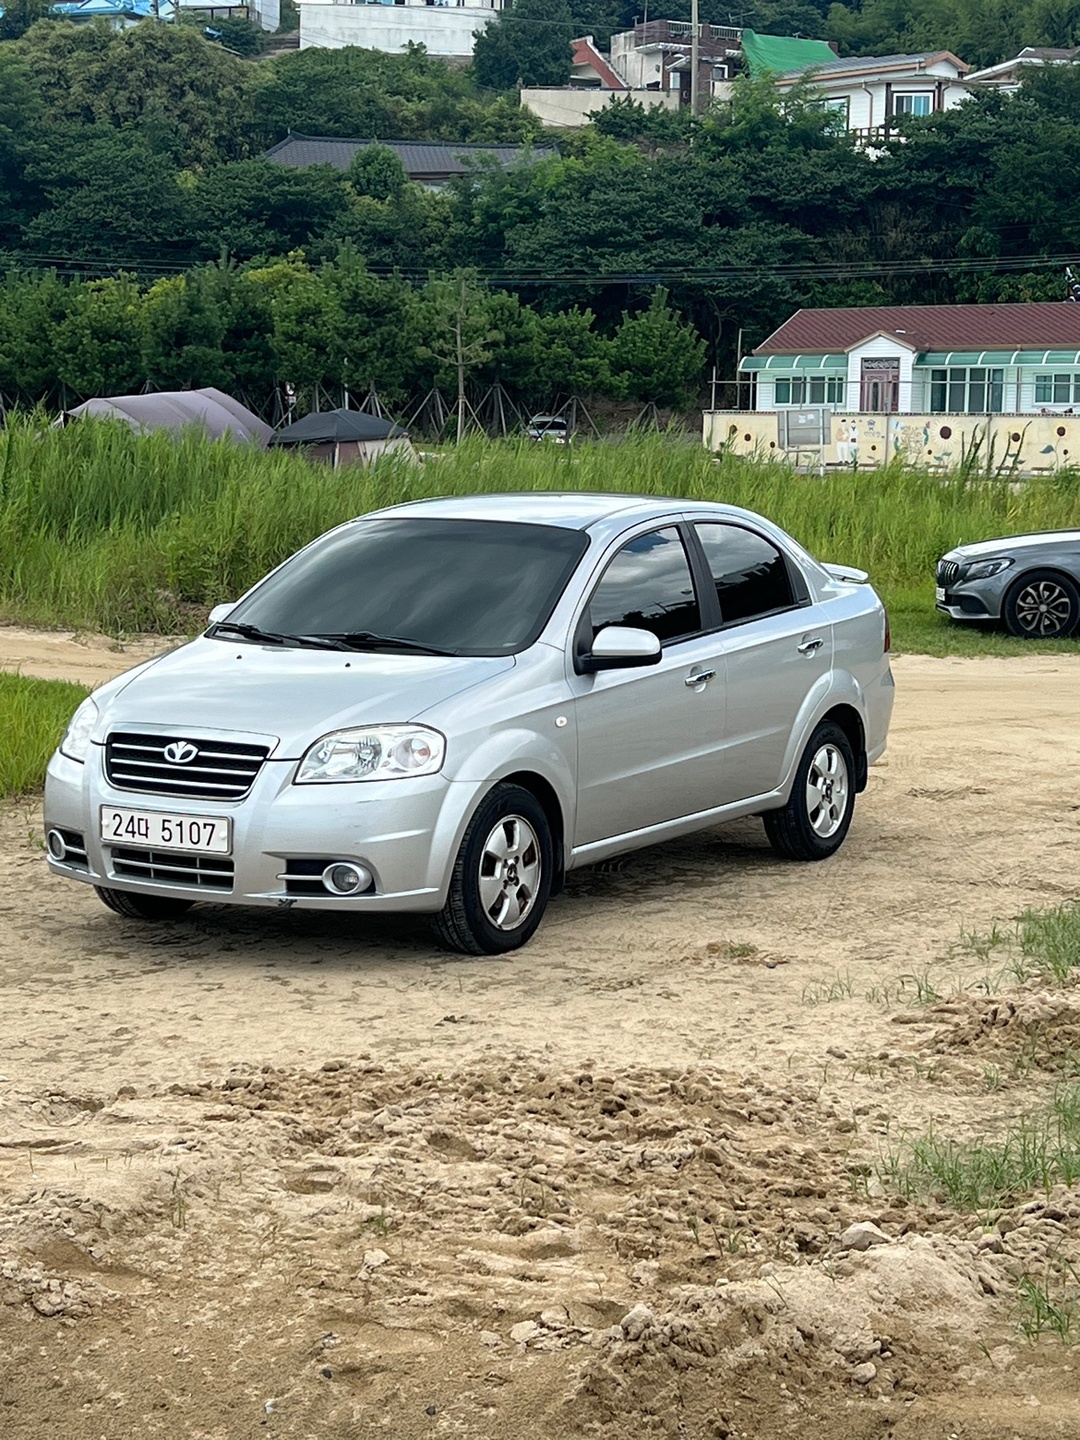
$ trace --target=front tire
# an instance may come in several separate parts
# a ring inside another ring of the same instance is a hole
[[[468,826],[454,865],[446,904],[433,922],[437,937],[446,948],[465,954],[500,954],[519,948],[531,938],[541,922],[550,894],[553,870],[553,846],[550,827],[542,806],[528,790],[512,784],[498,784],[483,798]]]
[[[806,746],[797,768],[790,798],[784,808],[765,812],[763,817],[767,838],[775,851],[786,858],[802,861],[820,861],[836,853],[846,836],[854,813],[856,766],[850,742],[843,730],[833,722],[826,721],[817,727]]]
[[[184,899],[145,895],[95,885],[96,894],[105,906],[121,916],[155,922],[179,919],[191,908],[194,902]]]
[[[1020,579],[1010,590],[1005,599],[1002,612],[1009,631],[1015,636],[1026,639],[1053,639],[1070,635],[1080,622],[1080,589],[1069,579],[1055,571],[1033,571]]]

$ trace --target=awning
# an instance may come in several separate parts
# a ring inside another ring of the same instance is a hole
[[[846,372],[849,360],[845,354],[810,354],[808,355],[785,355],[747,356],[740,363],[740,371],[761,371],[765,370],[789,372],[820,371],[825,370]]]
[[[1043,366],[1080,366],[1080,351],[1026,351],[932,352],[917,356],[915,363],[920,366],[1020,366],[1037,368]]]

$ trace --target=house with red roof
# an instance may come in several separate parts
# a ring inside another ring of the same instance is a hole
[[[1055,468],[1080,456],[1080,303],[1061,302],[859,307],[799,310],[739,363],[739,394],[745,409],[706,412],[705,438],[710,447],[743,453],[803,455],[813,464],[879,464],[896,455],[944,468],[979,450],[995,455],[994,464],[1026,472]]]

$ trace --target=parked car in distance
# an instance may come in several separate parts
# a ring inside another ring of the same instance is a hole
[[[957,546],[938,561],[936,569],[936,609],[956,620],[977,621],[1002,620],[1012,634],[1024,639],[1052,639],[1071,635],[1080,623],[1080,531],[1055,531],[1007,537]]]
[[[346,523],[304,547],[234,604],[216,607],[204,635],[109,682],[80,706],[49,766],[44,804],[48,862],[53,873],[93,885],[104,903],[124,916],[174,919],[196,902],[430,914],[442,943],[469,954],[509,952],[530,938],[567,870],[741,816],[763,814],[767,836],[779,854],[806,862],[830,857],[844,840],[870,765],[884,750],[893,701],[887,617],[864,572],[820,564],[770,521],[729,505],[611,495],[545,493],[431,500],[393,507]]]
[[[544,441],[564,445],[571,439],[572,429],[568,418],[564,415],[532,415],[526,426],[525,433],[528,438],[537,441]]]

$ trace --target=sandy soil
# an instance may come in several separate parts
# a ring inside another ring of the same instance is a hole
[[[1011,1212],[995,1227],[893,1194],[876,1167],[927,1125],[960,1136],[1008,1122],[1049,1092],[1080,1031],[1068,994],[1006,994],[991,962],[953,951],[959,932],[1076,894],[1079,660],[972,661],[898,657],[895,729],[842,854],[818,867],[780,863],[749,821],[574,875],[529,950],[508,960],[447,957],[412,925],[200,907],[186,923],[150,929],[107,913],[89,891],[44,874],[34,806],[0,813],[0,1434],[13,1440],[290,1437],[609,1437],[981,1440],[1080,1435],[1080,1365],[1056,1342],[1027,1343],[1018,1329],[1017,1282],[1025,1272],[1056,1284],[1068,1259],[1080,1264],[1080,1186]],[[92,680],[141,656],[0,631],[0,666],[18,649],[25,669]],[[886,1238],[863,1252],[840,1242],[846,1227],[873,1221]],[[931,982],[946,1003],[919,1006]]]

